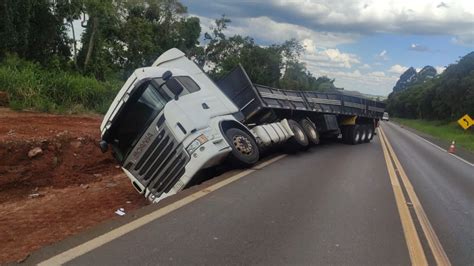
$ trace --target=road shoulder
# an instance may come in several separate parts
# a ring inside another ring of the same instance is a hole
[[[415,129],[401,124],[394,121],[391,121],[387,123],[391,123],[392,125],[400,127],[420,137],[444,150],[448,151],[450,144],[451,146],[451,142],[439,139],[435,137],[425,133],[419,131]],[[465,149],[460,147],[456,147],[456,151],[455,154],[465,160],[471,163],[472,164],[474,164],[474,153],[471,152]],[[386,123],[388,122],[383,122]]]

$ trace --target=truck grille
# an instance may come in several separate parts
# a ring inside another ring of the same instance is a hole
[[[148,140],[151,142],[138,160],[132,158],[129,162],[125,164],[127,169],[146,187],[157,197],[164,193],[168,193],[171,189],[178,181],[185,171],[185,164],[189,161],[189,157],[182,145],[178,144],[164,122],[165,120],[162,114],[157,120],[156,127],[150,127],[144,135],[145,137],[150,132],[153,136],[154,140]],[[141,142],[147,141],[142,139]]]

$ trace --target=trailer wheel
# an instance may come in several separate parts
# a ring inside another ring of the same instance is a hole
[[[359,143],[361,138],[361,127],[358,125],[353,125],[348,128],[348,143],[354,145]]]
[[[314,145],[318,145],[320,142],[320,136],[316,128],[313,124],[312,122],[307,119],[302,119],[300,122],[300,124],[304,131],[307,137],[310,144]]]
[[[366,142],[367,134],[367,129],[366,125],[360,125],[359,128],[360,134],[360,138],[358,143],[362,143]]]
[[[289,147],[292,151],[295,147],[298,150],[304,150],[308,148],[309,147],[309,143],[308,138],[303,129],[296,121],[292,120],[288,120],[288,123],[290,127],[294,134],[294,136],[288,140]]]
[[[238,167],[249,167],[256,163],[259,159],[259,150],[257,145],[254,139],[245,132],[239,129],[235,128],[231,128],[226,131],[226,135],[228,139],[229,143],[232,148],[232,151],[229,157],[231,163]]]
[[[367,143],[369,142],[373,139],[374,135],[374,130],[372,126],[370,125],[366,125],[366,139],[363,141]]]

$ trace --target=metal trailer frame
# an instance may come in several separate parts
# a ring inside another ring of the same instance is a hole
[[[345,94],[343,91],[339,92],[324,92],[278,89],[267,86],[252,83],[243,67],[240,65],[215,83],[240,110],[237,116],[240,121],[247,124],[258,124],[275,121],[284,117],[311,117],[327,115],[336,115],[338,119],[343,119],[355,116],[362,120],[379,119],[383,116],[385,105],[384,103],[357,96]]]

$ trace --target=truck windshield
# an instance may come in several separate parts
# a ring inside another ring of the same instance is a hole
[[[137,92],[127,101],[126,105],[114,123],[109,136],[108,141],[112,146],[114,154],[117,160],[122,162],[130,151],[138,141],[149,125],[160,112],[171,98],[162,89],[158,89],[159,81],[155,80],[139,88]]]

